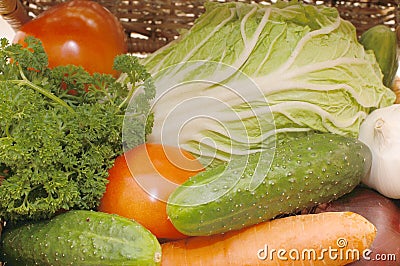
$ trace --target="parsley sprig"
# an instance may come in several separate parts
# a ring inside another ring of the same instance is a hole
[[[147,134],[151,131],[153,121],[150,103],[155,94],[155,89],[151,77],[135,56],[123,55],[116,57],[114,67],[123,73],[124,79],[117,80],[110,75],[96,73],[91,75],[79,66],[62,66],[51,69],[47,67],[48,63],[47,56],[39,40],[31,37],[26,40],[27,48],[15,43],[11,45],[3,38],[0,42],[0,168],[2,173],[0,181],[0,217],[11,222],[49,218],[62,209],[91,209],[97,206],[105,190],[109,168],[113,165],[114,159],[125,150],[145,142]]]

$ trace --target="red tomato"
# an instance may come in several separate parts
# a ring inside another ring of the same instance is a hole
[[[127,52],[126,37],[123,27],[115,16],[102,6],[96,2],[81,0],[73,0],[68,2],[57,5],[44,12],[34,19],[24,24],[16,34],[14,38],[13,42],[23,44],[25,36],[30,35],[41,40],[44,48],[48,56],[50,68],[61,65],[66,65],[70,64],[82,66],[90,73],[94,72],[111,74],[117,77],[118,73],[112,68],[115,56]]]
[[[166,212],[166,202],[171,192],[190,177],[203,170],[202,164],[192,155],[186,151],[178,148],[159,144],[143,144],[127,152],[116,159],[114,166],[110,169],[109,174],[107,188],[105,193],[98,208],[99,211],[116,214],[133,219],[140,223],[148,229],[157,237],[161,239],[175,239],[187,237],[176,230],[168,218]]]

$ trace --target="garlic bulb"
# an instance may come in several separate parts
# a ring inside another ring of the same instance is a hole
[[[386,197],[396,199],[400,199],[400,104],[394,104],[394,105],[374,110],[360,126],[359,140],[366,144],[370,149],[372,153],[372,165],[369,173],[362,179],[362,183],[376,190]]]

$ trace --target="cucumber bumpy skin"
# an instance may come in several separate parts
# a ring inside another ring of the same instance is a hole
[[[324,203],[334,200],[341,196],[350,192],[359,184],[361,179],[370,169],[372,157],[369,148],[358,140],[328,133],[310,135],[288,140],[282,144],[277,145],[272,163],[263,162],[260,153],[249,156],[248,160],[244,162],[235,161],[207,170],[196,175],[180,186],[171,194],[167,206],[167,214],[176,228],[183,233],[191,236],[210,235],[239,229],[271,219],[282,214],[289,214]],[[264,174],[259,185],[255,189],[251,188],[252,177],[256,167],[260,167]]]
[[[20,266],[27,265],[112,265],[161,265],[161,247],[155,236],[138,223],[132,220],[115,215],[93,211],[73,210],[57,216],[49,220],[31,223],[3,231],[2,252],[4,257],[2,261],[6,261],[6,265],[16,265]]]

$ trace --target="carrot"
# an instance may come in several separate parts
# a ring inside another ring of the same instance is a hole
[[[241,230],[218,235],[194,237],[162,244],[162,265],[205,265],[209,266],[216,265],[299,265],[345,265],[362,257],[364,252],[372,243],[376,235],[376,227],[360,215],[352,212],[325,212],[325,213],[291,216],[261,223]]]

